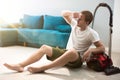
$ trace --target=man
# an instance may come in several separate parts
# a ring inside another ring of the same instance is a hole
[[[99,37],[98,33],[89,27],[89,25],[93,19],[93,16],[91,12],[87,11],[78,12],[64,11],[62,14],[64,19],[65,19],[68,24],[70,24],[72,29],[70,37],[68,44],[68,47],[71,46],[71,48],[63,49],[51,47],[47,45],[42,45],[34,54],[27,59],[22,62],[21,62],[17,64],[8,64],[6,63],[3,65],[12,70],[14,70],[20,72],[24,71],[24,67],[29,65],[41,59],[43,55],[45,55],[46,53],[47,59],[52,60],[52,62],[48,64],[42,66],[34,67],[28,67],[27,71],[28,70],[31,74],[32,73],[42,72],[46,70],[54,67],[65,66],[73,68],[77,68],[81,67],[82,63],[85,61],[87,61],[91,53],[95,53],[96,54],[100,52],[104,52],[105,50],[105,49],[99,38]],[[93,43],[96,47],[97,48],[90,48],[90,47]],[[71,44],[72,45],[69,45],[70,41],[72,41]]]

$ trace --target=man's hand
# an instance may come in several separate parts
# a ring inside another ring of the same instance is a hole
[[[73,18],[79,18],[80,17],[80,13],[78,12],[73,12]]]
[[[91,53],[91,50],[89,48],[83,55],[83,60],[82,58],[83,63],[85,60],[86,62],[89,61]]]

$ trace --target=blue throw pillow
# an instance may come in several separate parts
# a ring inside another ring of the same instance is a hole
[[[38,16],[27,15],[25,14],[23,19],[22,20],[23,26],[26,28],[36,29],[40,29],[43,28],[43,16],[42,15]]]
[[[65,20],[64,20],[62,16],[54,16],[48,15],[44,15],[44,24],[43,29],[47,29],[51,30],[55,29],[55,26],[62,25],[66,25],[67,24]]]
[[[60,26],[56,26],[55,29],[56,30],[60,32],[64,32],[69,33],[71,32],[71,28],[70,25],[58,25]]]

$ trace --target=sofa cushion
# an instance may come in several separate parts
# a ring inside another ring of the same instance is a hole
[[[24,27],[26,28],[37,29],[41,29],[43,26],[43,16],[42,15],[38,16],[29,15],[25,14],[23,19],[22,22]]]
[[[56,16],[48,15],[44,15],[44,22],[43,29],[46,29],[51,30],[55,29],[55,26],[62,25],[67,25],[66,21],[64,20],[62,16]]]
[[[18,29],[18,34],[19,32],[18,37],[18,41],[20,42],[24,42],[32,44],[35,44],[37,46],[38,44],[39,47],[44,44],[55,47],[58,46],[61,48],[66,48],[67,43],[70,33],[62,33],[58,31],[54,30],[50,30],[40,29],[33,29],[23,28],[25,29],[22,28],[20,29]],[[48,39],[49,37],[49,41]]]
[[[56,30],[60,32],[64,32],[69,33],[71,32],[71,28],[70,25],[59,25],[55,27],[55,31]]]

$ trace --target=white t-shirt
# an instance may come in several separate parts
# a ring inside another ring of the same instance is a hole
[[[71,25],[70,23],[72,29],[68,42],[66,49],[70,49],[73,48],[77,50],[78,52],[82,52],[83,53],[95,42],[100,40],[98,33],[94,30],[88,26],[86,30],[82,31],[80,29],[76,24],[77,24],[76,20],[72,19]]]

